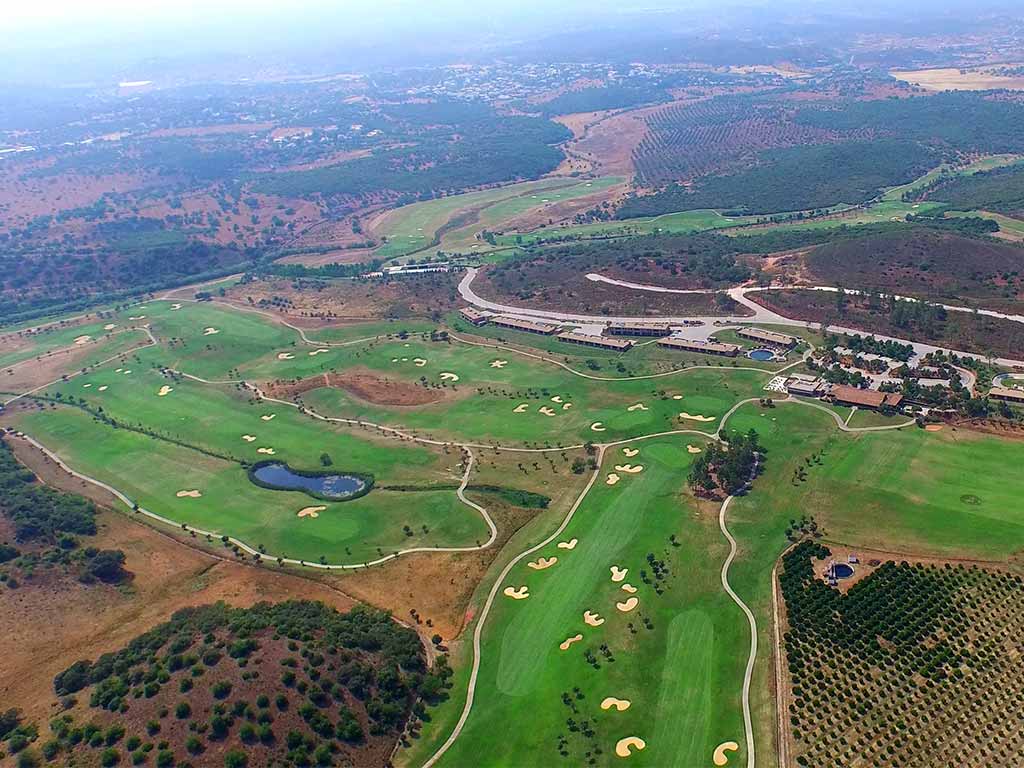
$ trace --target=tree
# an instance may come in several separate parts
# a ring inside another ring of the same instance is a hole
[[[325,452],[320,455],[320,462],[322,466],[327,467],[332,466],[333,462],[329,454]]]
[[[120,550],[102,550],[89,560],[86,569],[86,573],[104,582],[116,582],[121,580],[126,574],[123,568],[126,559],[124,553]]]

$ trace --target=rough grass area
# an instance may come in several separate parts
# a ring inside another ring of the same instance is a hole
[[[315,602],[288,602],[234,610],[221,604],[178,611],[170,621],[133,640],[126,648],[93,661],[78,661],[53,679],[57,695],[74,695],[79,703],[51,721],[52,739],[44,741],[43,752],[68,764],[220,765],[239,767],[268,765],[380,765],[386,762],[417,701],[443,698],[448,666],[442,662],[429,673],[417,633],[394,622],[386,613],[359,607],[344,615]]]

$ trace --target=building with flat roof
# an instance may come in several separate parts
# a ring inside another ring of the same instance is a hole
[[[1024,404],[1024,390],[996,386],[990,389],[988,395],[991,398],[1022,404]]]
[[[775,332],[752,327],[745,327],[737,330],[736,333],[739,337],[743,338],[767,345],[788,348],[792,348],[798,343],[798,339],[795,337]]]
[[[682,338],[666,337],[658,341],[658,346],[668,349],[731,357],[736,357],[740,348],[736,345],[726,343],[690,340]]]
[[[821,397],[827,390],[827,386],[825,381],[819,377],[815,377],[802,374],[794,374],[786,379],[785,388],[788,393],[812,397]]]
[[[480,326],[485,325],[488,321],[488,317],[473,307],[465,307],[459,310],[459,313],[462,318],[475,326]]]
[[[538,321],[526,320],[509,316],[498,316],[491,318],[490,322],[496,326],[512,330],[541,334],[542,335],[552,335],[561,329],[559,325]]]
[[[837,404],[875,409],[885,406],[896,408],[903,401],[903,396],[898,393],[888,393],[875,390],[867,390],[845,385],[833,385],[828,396]]]
[[[665,336],[669,334],[671,330],[668,323],[648,322],[636,322],[610,323],[607,330],[611,335],[634,336]]]
[[[626,339],[619,339],[580,333],[571,331],[561,333],[556,337],[561,341],[599,348],[607,349],[621,352],[626,351],[633,346],[633,342]]]

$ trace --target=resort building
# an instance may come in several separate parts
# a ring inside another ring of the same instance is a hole
[[[622,352],[629,350],[633,346],[633,342],[625,339],[617,339],[569,331],[558,334],[557,338],[561,341]]]
[[[766,345],[787,348],[795,347],[799,340],[794,337],[772,331],[764,330],[752,327],[739,328],[736,332],[737,336]]]
[[[622,323],[610,323],[607,330],[611,335],[632,336],[643,336],[654,337],[667,336],[671,331],[669,324],[665,323],[647,322],[622,322]]]
[[[497,326],[511,330],[527,332],[545,335],[552,335],[561,329],[559,325],[537,321],[527,320],[509,316],[498,316],[491,318],[490,322]]]
[[[827,384],[823,379],[805,374],[794,374],[787,378],[785,385],[786,391],[791,394],[795,394],[810,397],[821,397],[827,390]]]
[[[667,349],[730,357],[736,357],[740,349],[737,345],[725,343],[700,341],[671,337],[666,337],[658,341],[659,346]]]
[[[988,395],[991,398],[1020,404],[1024,404],[1024,390],[1021,390],[997,386],[990,389]]]
[[[465,320],[475,326],[480,326],[485,325],[488,321],[488,317],[473,307],[466,307],[459,310],[460,316]]]
[[[902,395],[898,393],[889,393],[872,390],[866,390],[844,385],[833,385],[828,395],[836,404],[875,409],[885,406],[895,408],[899,406],[903,399]]]

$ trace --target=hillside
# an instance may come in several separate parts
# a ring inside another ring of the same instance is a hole
[[[39,735],[36,746],[29,746],[34,726],[24,723],[8,742],[10,752],[39,751],[46,759],[84,765],[222,765],[238,768],[245,766],[385,765],[419,698],[436,699],[443,691],[448,668],[443,660],[430,674],[417,633],[395,623],[386,613],[363,607],[341,614],[316,601],[290,601],[273,605],[262,603],[248,609],[232,609],[221,603],[178,611],[169,621],[134,639],[122,649],[93,661],[78,661],[54,678],[54,689],[65,710],[50,722],[51,736]]]
[[[913,228],[857,238],[830,242],[813,249],[807,257],[806,266],[815,282],[847,288],[912,295],[952,304],[969,303],[991,308],[1012,308],[1020,302],[1024,284],[1022,273],[1024,248],[987,239],[968,238],[955,233],[926,228]]]

